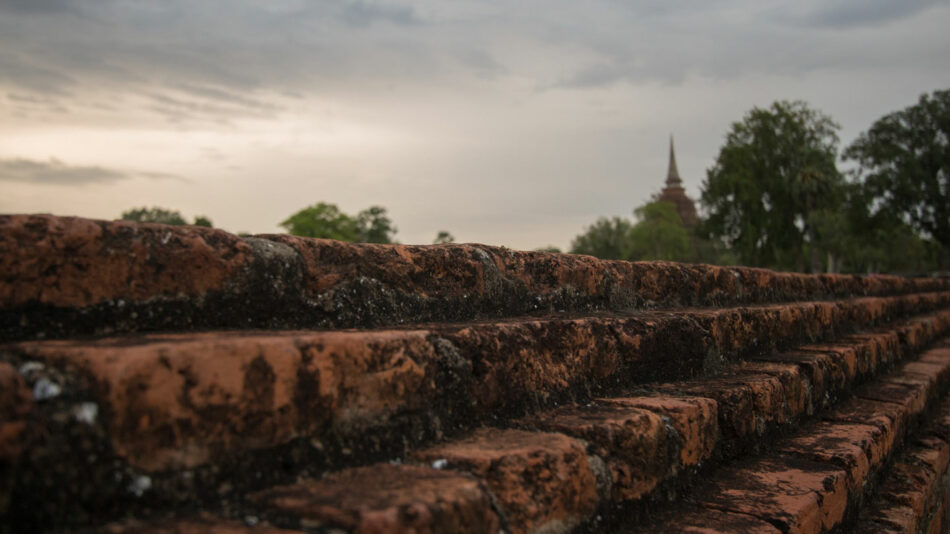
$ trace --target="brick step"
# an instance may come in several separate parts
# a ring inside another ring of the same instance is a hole
[[[380,464],[335,472],[318,481],[311,479],[250,494],[247,501],[258,517],[292,528],[323,532],[322,528],[382,532],[497,532],[499,527],[512,532],[566,532],[590,519],[595,513],[616,514],[614,506],[654,496],[661,484],[727,455],[721,444],[737,439],[716,428],[737,417],[728,400],[697,388],[687,393],[603,399],[592,405],[563,408],[522,421],[529,430],[486,428],[462,439],[412,452],[407,460],[417,465]],[[787,472],[820,466],[836,473],[836,499],[858,491],[902,440],[902,436],[950,379],[950,349],[931,350],[886,376],[857,388],[853,397],[834,410],[823,410],[820,421],[810,423],[776,444],[778,456],[739,460],[744,469],[777,469],[780,461]],[[771,421],[762,427],[790,422],[808,413],[808,406],[823,407],[829,391],[811,387],[807,363],[796,363],[779,370],[774,363],[759,371],[775,378],[770,388],[758,388],[758,398],[771,391],[771,402],[751,402],[756,413],[744,417]],[[932,317],[891,331],[852,337],[851,353],[836,343],[836,352],[812,352],[833,359],[848,359],[840,354],[855,354],[854,364],[842,367],[874,374],[894,359],[890,349],[899,333],[924,345],[939,323]],[[831,383],[832,369],[818,367],[826,372],[825,382]],[[859,380],[862,374],[845,375],[847,382]],[[731,473],[740,467],[730,466],[718,470]],[[859,365],[856,358],[867,359],[867,365]],[[757,439],[756,430],[744,439]],[[729,518],[731,512],[715,512]]]
[[[0,346],[0,359],[27,370],[31,388],[41,384],[57,394],[41,403],[51,420],[66,417],[55,410],[92,410],[107,418],[106,424],[95,427],[113,451],[134,469],[146,472],[186,469],[302,439],[367,437],[361,446],[382,453],[388,442],[397,444],[388,454],[409,443],[434,439],[486,421],[504,420],[560,403],[581,400],[659,378],[675,379],[714,373],[738,357],[775,359],[765,351],[809,339],[824,338],[905,315],[950,304],[950,292],[942,293],[852,299],[833,303],[813,302],[739,308],[572,318],[529,319],[384,331],[161,334],[96,340],[25,342]],[[830,393],[843,376],[867,371],[864,357],[860,369],[840,368],[821,356],[833,346],[811,346],[810,352],[787,357],[811,369],[830,365],[837,373],[815,386]],[[912,322],[896,331],[909,339],[917,335],[929,336],[950,324],[950,311],[940,311],[924,322]],[[748,375],[767,364],[749,364],[740,371]]]
[[[886,475],[881,488],[885,495],[899,487],[888,481],[892,476],[899,480],[908,472],[924,476],[927,470],[905,469],[906,459],[933,462],[929,469],[938,468],[945,472],[950,447],[925,426],[919,433],[913,431],[924,415],[936,408],[938,421],[950,417],[950,398],[945,394],[950,378],[950,343],[946,338],[942,343],[883,379],[871,382],[857,389],[854,397],[827,411],[789,436],[778,441],[771,453],[742,459],[718,469],[708,479],[694,486],[679,502],[663,508],[656,507],[648,519],[636,525],[615,526],[610,532],[622,533],[673,532],[760,532],[815,533],[833,530],[852,531],[856,517],[860,512],[859,524],[880,517],[874,500],[868,502],[867,495],[874,492],[879,475]],[[911,485],[914,493],[928,491],[925,477]],[[901,460],[891,465],[906,441],[912,445]],[[920,447],[935,449],[921,453]],[[884,532],[872,527],[871,532]]]
[[[939,411],[921,434],[914,439],[911,445],[891,467],[873,495],[864,503],[853,531],[860,534],[881,533],[944,533],[950,525],[950,425],[950,398],[942,404]]]
[[[0,215],[0,340],[113,334],[122,332],[230,328],[349,328],[424,322],[446,322],[560,312],[619,311],[659,307],[731,306],[946,291],[950,288],[949,278],[907,278],[891,276],[807,275],[738,267],[600,260],[587,256],[518,251],[482,245],[443,245],[421,246],[357,244],[280,235],[267,235],[244,238],[214,229],[36,215]]]

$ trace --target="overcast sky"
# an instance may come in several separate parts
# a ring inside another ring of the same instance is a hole
[[[352,213],[374,204],[387,207],[403,243],[430,243],[439,230],[448,230],[461,242],[479,242],[526,249],[552,244],[566,249],[572,237],[600,216],[627,215],[663,186],[670,134],[674,135],[680,174],[694,199],[730,125],[753,106],[767,106],[777,99],[802,99],[839,121],[844,145],[883,114],[913,104],[922,93],[950,86],[950,2],[913,0],[731,0],[519,0],[311,1],[297,0],[0,0],[0,213],[49,213],[111,219],[133,206],[154,205],[180,210],[187,218],[203,214],[228,231],[279,232],[278,223],[300,208],[324,200]]]

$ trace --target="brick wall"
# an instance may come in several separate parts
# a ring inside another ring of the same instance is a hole
[[[277,235],[242,238],[214,229],[39,216],[0,216],[0,532],[512,532],[817,532],[829,530],[940,532],[948,523],[950,439],[950,279],[796,274],[754,269],[653,262],[624,262],[476,245],[361,245]]]

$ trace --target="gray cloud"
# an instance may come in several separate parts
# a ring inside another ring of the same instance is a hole
[[[904,0],[900,1],[884,0],[835,0],[822,3],[796,14],[780,11],[782,19],[796,21],[803,24],[822,27],[843,28],[866,26],[875,26],[897,21],[916,14],[931,7],[941,4],[941,0]]]
[[[152,179],[171,179],[182,180],[178,176],[166,173],[131,171],[123,171],[96,166],[74,166],[68,165],[57,159],[53,158],[47,161],[32,160],[15,158],[16,159],[0,159],[0,181],[36,184],[62,185],[77,186],[102,183],[110,183],[139,176]]]
[[[342,18],[348,24],[358,27],[364,27],[379,21],[402,25],[412,25],[421,23],[414,10],[410,7],[386,5],[357,1],[344,6],[342,10]]]
[[[0,0],[0,11],[5,10],[13,12],[18,12],[34,14],[74,12],[74,3],[69,0]]]

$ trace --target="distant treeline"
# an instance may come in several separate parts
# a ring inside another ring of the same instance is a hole
[[[635,220],[601,218],[573,240],[570,252],[616,259],[686,261],[744,265],[810,272],[893,272],[916,273],[950,269],[950,89],[922,95],[916,104],[878,119],[842,152],[842,161],[854,163],[849,172],[838,170],[838,125],[827,115],[801,102],[776,101],[768,109],[754,108],[728,130],[725,141],[702,186],[700,222],[691,228],[684,226],[673,205],[654,201],[634,210]]]

